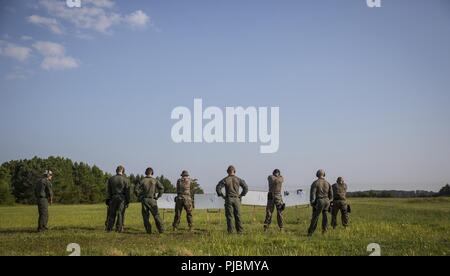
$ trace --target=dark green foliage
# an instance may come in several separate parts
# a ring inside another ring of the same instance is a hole
[[[14,197],[12,193],[11,181],[9,172],[6,168],[0,167],[0,204],[5,205],[11,205],[15,202]]]
[[[47,169],[53,170],[54,176],[53,180],[54,202],[64,204],[87,204],[104,202],[106,196],[107,180],[111,175],[103,171],[95,165],[91,167],[87,164],[82,162],[73,162],[69,159],[60,157],[50,157],[46,159],[35,157],[31,159],[17,160],[4,163],[0,166],[0,204],[12,204],[15,202],[23,204],[35,204],[34,189],[35,184],[43,177],[43,172]],[[163,184],[166,193],[175,193],[176,189],[169,180],[162,175],[156,178]],[[129,177],[132,191],[144,176],[131,174]],[[203,193],[203,191],[196,182],[193,193]],[[131,201],[136,203],[137,199],[133,192],[131,194]]]
[[[164,177],[164,175],[162,175],[158,177],[155,178],[160,181],[164,188],[164,193],[176,193],[176,187],[173,185],[172,184],[170,180]]]
[[[446,185],[442,188],[441,189],[438,194],[440,196],[450,196],[450,185],[448,184]]]

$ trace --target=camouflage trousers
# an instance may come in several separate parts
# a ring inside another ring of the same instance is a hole
[[[234,216],[235,228],[238,233],[242,233],[243,232],[243,228],[241,219],[240,214],[241,199],[237,197],[227,197],[225,200],[225,213],[227,225],[227,229],[228,233],[232,233],[233,231],[233,226],[232,221]]]
[[[175,203],[175,211],[174,220],[172,226],[176,229],[180,223],[182,211],[183,209],[186,211],[186,215],[189,228],[193,227],[193,214],[192,216],[193,207],[192,198],[189,196],[177,196]]]
[[[337,217],[340,210],[341,213],[341,220],[343,227],[347,227],[349,223],[349,215],[347,209],[347,202],[344,200],[335,200],[334,202],[333,200],[332,213],[331,227],[336,228],[337,224]]]
[[[117,232],[122,232],[123,230],[124,221],[125,213],[125,200],[123,196],[122,196],[117,195],[112,198],[108,210],[109,208],[107,231],[112,231],[114,224]]]
[[[39,214],[38,221],[38,231],[47,230],[48,218],[48,199],[46,198],[39,198],[38,200],[37,198],[38,214]]]
[[[283,228],[283,224],[282,207],[283,203],[281,195],[273,195],[269,192],[266,210],[266,216],[264,224],[264,228],[268,228],[271,223],[272,219],[272,215],[275,208],[276,208],[277,212],[277,222],[280,229]]]
[[[152,198],[146,198],[141,200],[142,206],[142,213],[143,221],[146,232],[150,234],[152,231],[152,227],[149,220],[150,218],[150,214],[152,215],[155,221],[156,226],[159,233],[163,233],[164,231],[163,223],[159,215],[159,212],[157,204],[157,200]]]
[[[318,221],[321,214],[322,214],[322,230],[323,232],[327,231],[328,227],[328,219],[327,214],[330,204],[330,203],[329,199],[325,198],[319,198],[321,199],[317,199],[313,207],[312,217],[310,225],[308,232],[308,234],[312,235],[315,231],[317,227]]]

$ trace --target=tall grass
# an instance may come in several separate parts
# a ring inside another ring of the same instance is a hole
[[[184,216],[179,231],[173,232],[171,228],[173,212],[169,210],[161,211],[167,232],[161,235],[157,234],[149,235],[144,233],[139,204],[131,204],[126,213],[126,232],[121,234],[104,232],[104,225],[106,209],[104,205],[56,205],[50,207],[50,231],[43,233],[35,233],[37,210],[36,206],[24,206],[0,207],[0,255],[68,255],[66,248],[69,243],[80,243],[82,255],[182,255],[186,256],[199,255],[235,255],[367,255],[366,246],[371,243],[380,243],[382,255],[450,255],[450,199],[351,199],[352,208],[351,225],[348,229],[339,228],[322,235],[319,229],[311,239],[306,236],[312,209],[303,207],[289,208],[285,211],[285,233],[279,232],[274,222],[268,232],[263,232],[265,209],[260,207],[244,207],[242,217],[244,221],[245,233],[241,235],[227,235],[223,210],[219,213],[208,213],[204,210],[194,210],[195,231],[187,233],[187,224]]]

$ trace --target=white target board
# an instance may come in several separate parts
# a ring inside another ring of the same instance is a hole
[[[220,197],[219,197],[215,194],[199,194],[195,195],[195,209],[224,209],[224,199]]]
[[[249,191],[246,196],[242,197],[242,203],[243,205],[260,206],[266,206],[267,204],[267,192],[255,191]]]
[[[283,201],[288,207],[295,206],[304,205],[308,205],[309,203],[309,189],[303,188],[302,188],[295,190],[291,191],[287,191],[283,192]]]
[[[174,209],[175,207],[175,197],[178,195],[174,194],[163,194],[161,198],[159,198],[157,202],[158,206],[158,208],[165,209]]]
[[[211,193],[209,194],[197,194],[194,199],[195,205],[195,209],[224,209],[224,199],[215,194]],[[309,189],[303,188],[295,190],[289,191],[285,191],[282,193],[283,201],[288,207],[294,206],[305,205],[309,204]],[[242,205],[259,206],[267,206],[267,192],[259,191],[249,191],[246,196],[242,197]],[[175,200],[176,194],[164,194],[158,201],[158,207],[162,209],[175,209]]]

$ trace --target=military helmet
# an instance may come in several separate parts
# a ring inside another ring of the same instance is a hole
[[[186,177],[190,175],[189,174],[187,170],[183,170],[181,174],[182,177]]]
[[[343,183],[344,181],[343,177],[338,177],[337,179],[337,183]]]
[[[325,177],[326,175],[324,170],[322,169],[321,169],[317,171],[316,176],[319,178]]]

